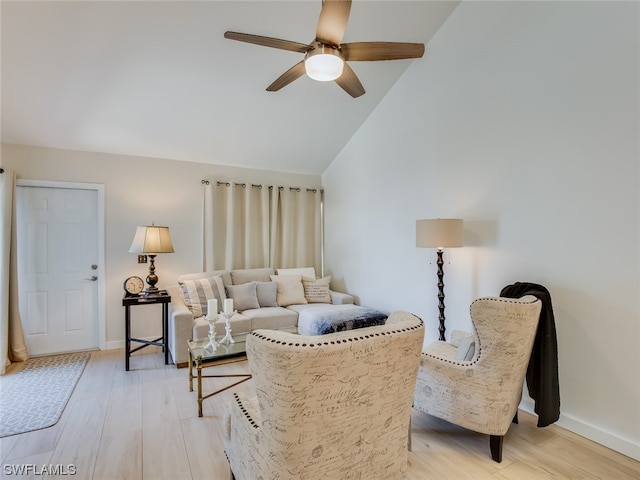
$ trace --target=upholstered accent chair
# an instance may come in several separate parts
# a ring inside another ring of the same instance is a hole
[[[240,480],[277,479],[374,479],[387,480],[403,478],[407,464],[408,436],[414,389],[424,335],[424,324],[418,317],[405,312],[394,312],[388,317],[386,324],[317,336],[306,336],[271,330],[256,330],[247,337],[247,356],[257,395],[254,399],[238,391],[229,405],[225,417],[225,452],[230,463],[231,477]]]
[[[517,409],[521,399],[525,376],[535,337],[541,309],[541,302],[536,297],[528,295],[519,299],[496,297],[476,299],[471,305],[470,312],[475,333],[468,342],[458,334],[458,346],[442,341],[435,342],[424,348],[419,369],[414,400],[414,408],[462,427],[490,436],[490,450],[494,461],[501,462],[503,439],[512,421],[517,421]]]

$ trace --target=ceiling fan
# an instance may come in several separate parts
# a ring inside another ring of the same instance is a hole
[[[304,59],[292,67],[267,87],[266,91],[277,91],[291,83],[306,73],[310,78],[320,81],[334,81],[349,94],[355,98],[364,94],[365,90],[355,73],[346,61],[373,61],[418,58],[423,56],[425,48],[423,44],[415,43],[383,42],[365,42],[341,43],[349,18],[352,1],[330,0],[323,0],[314,41],[309,44],[256,35],[228,31],[224,33],[225,38],[269,47],[297,52],[305,54]]]

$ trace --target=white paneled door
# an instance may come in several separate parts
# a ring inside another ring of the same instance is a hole
[[[103,266],[99,264],[98,217],[98,191],[90,189],[56,188],[29,186],[17,186],[16,191],[18,258],[18,275],[20,311],[29,353],[33,356],[99,348],[98,304],[98,282]]]

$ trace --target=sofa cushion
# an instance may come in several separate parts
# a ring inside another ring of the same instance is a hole
[[[271,275],[275,274],[274,268],[256,268],[254,269],[244,269],[232,270],[230,273],[233,286],[234,285],[238,285],[246,283],[253,281],[269,281]]]
[[[310,278],[316,279],[315,267],[302,267],[300,268],[283,268],[277,269],[277,275],[299,275]]]
[[[264,307],[257,309],[244,311],[243,315],[251,319],[251,330],[264,329],[280,329],[297,326],[298,314],[294,311],[281,307]]]
[[[272,275],[271,280],[277,283],[277,301],[278,305],[284,307],[295,304],[306,304],[307,302],[304,295],[304,289],[301,275]]]
[[[226,270],[216,270],[214,271],[203,272],[195,273],[183,274],[178,277],[178,283],[186,280],[190,280],[207,278],[212,277],[218,275],[222,275],[223,284],[226,285],[232,284],[230,272]]]
[[[330,287],[331,275],[320,279],[313,279],[303,276],[302,279],[304,291],[304,296],[308,303],[331,303]]]
[[[257,295],[256,282],[251,282],[238,285],[230,285],[226,286],[226,291],[229,298],[233,299],[233,303],[235,310],[240,311],[251,309],[260,308],[260,306]]]
[[[294,311],[299,315],[301,311],[302,312],[306,310],[314,309],[322,305],[318,304],[303,304],[301,305],[291,305],[285,308]],[[331,304],[327,304],[325,305],[329,305]]]
[[[185,305],[190,309],[194,317],[199,317],[208,314],[207,303],[209,299],[216,299],[221,306],[223,301],[226,298],[224,284],[223,286],[222,275],[216,275],[206,278],[188,280],[184,280],[179,281]]]
[[[260,307],[277,307],[277,283],[272,281],[266,282],[255,282],[256,284],[257,296]]]

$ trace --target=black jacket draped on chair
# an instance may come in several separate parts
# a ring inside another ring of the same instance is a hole
[[[535,403],[534,409],[538,417],[537,427],[545,427],[557,421],[560,414],[560,405],[558,363],[557,340],[554,317],[550,293],[544,286],[533,283],[517,282],[503,288],[499,296],[511,298],[519,298],[525,295],[533,295],[542,301],[542,307],[539,322],[526,376],[527,387],[530,395]]]

